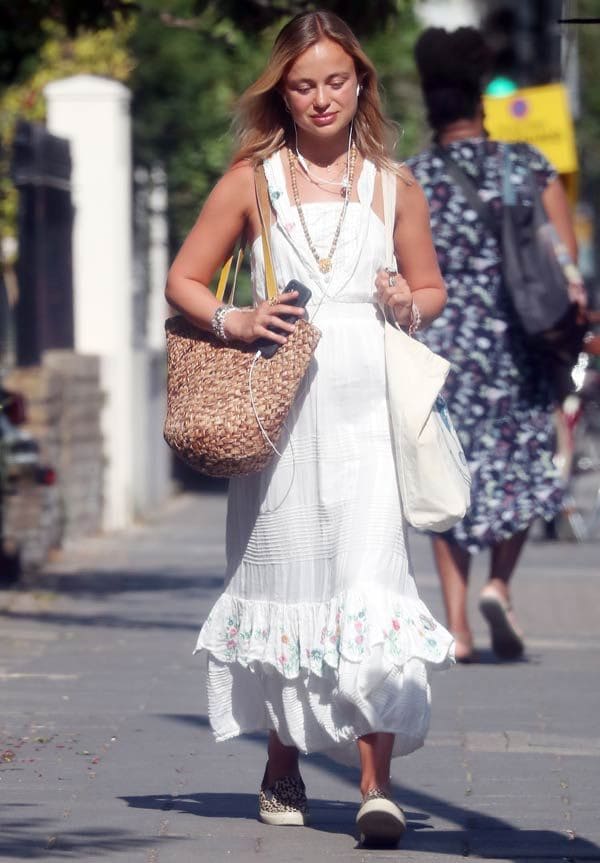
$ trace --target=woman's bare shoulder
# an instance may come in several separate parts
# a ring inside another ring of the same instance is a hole
[[[394,171],[396,175],[398,188],[400,190],[404,188],[410,188],[418,184],[416,179],[410,167],[404,162],[394,162]]]
[[[422,208],[427,206],[426,196],[422,187],[409,167],[404,163],[396,163],[397,191],[397,212],[404,212],[409,208],[413,209],[416,207]]]
[[[228,199],[241,200],[245,202],[254,196],[254,168],[248,159],[232,164],[225,172],[216,185],[213,193],[223,198]]]

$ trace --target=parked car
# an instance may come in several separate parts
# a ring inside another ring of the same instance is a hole
[[[18,579],[22,568],[22,549],[25,541],[24,526],[19,520],[10,517],[15,500],[21,495],[26,495],[33,485],[51,485],[56,481],[53,469],[40,463],[39,445],[35,439],[24,427],[26,420],[26,405],[22,395],[7,390],[0,381],[0,587],[9,585]]]

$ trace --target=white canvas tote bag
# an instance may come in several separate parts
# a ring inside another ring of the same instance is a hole
[[[471,479],[465,456],[440,392],[450,368],[449,362],[385,319],[385,355],[388,401],[399,489],[405,518],[414,528],[443,532],[463,518],[470,504],[470,489]],[[393,243],[396,195],[396,177],[390,172],[382,171],[382,178],[386,243],[386,266],[396,271]]]

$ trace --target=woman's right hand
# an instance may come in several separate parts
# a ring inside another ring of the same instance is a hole
[[[294,299],[299,295],[296,291],[291,291],[285,294],[278,294],[274,301],[262,301],[256,307],[242,309],[230,312],[225,318],[224,323],[225,334],[229,340],[250,343],[262,338],[266,338],[281,345],[285,344],[287,336],[280,332],[275,332],[269,327],[275,327],[279,330],[288,333],[293,332],[295,323],[289,323],[282,319],[282,315],[293,315],[300,319],[304,314],[304,308],[294,306],[286,304],[285,300]]]
[[[568,291],[569,299],[574,302],[579,306],[579,310],[583,313],[587,309],[588,301],[587,291],[583,282],[569,282]]]

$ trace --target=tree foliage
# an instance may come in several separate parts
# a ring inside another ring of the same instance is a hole
[[[413,71],[412,48],[417,29],[410,0],[391,2],[322,2],[318,4],[288,0],[268,3],[261,0],[213,2],[143,0],[141,12],[130,44],[137,63],[131,82],[134,94],[134,134],[136,159],[148,165],[158,161],[166,168],[169,184],[172,243],[176,247],[184,237],[207,193],[224,168],[231,153],[230,125],[237,97],[259,73],[265,64],[276,33],[292,14],[317,7],[338,12],[351,24],[379,70],[389,113],[401,129],[398,155],[408,156],[422,132],[420,104]]]
[[[61,26],[69,39],[73,38],[82,30],[105,30],[113,27],[135,8],[132,0],[19,0],[11,2],[4,0],[0,5],[0,88],[11,84],[30,73],[39,63],[38,53],[46,41],[46,24],[51,21]]]
[[[43,90],[46,84],[53,80],[81,73],[101,75],[125,82],[130,76],[133,66],[128,44],[133,25],[132,20],[117,19],[111,27],[93,32],[85,30],[71,38],[65,26],[46,19],[41,26],[41,40],[35,69],[27,76],[0,91],[0,237],[14,235],[16,228],[17,194],[11,181],[9,167],[13,136],[17,120],[44,121],[46,108]]]
[[[345,0],[326,0],[317,4],[301,0],[74,0],[24,0],[0,5],[0,144],[4,144],[5,164],[16,116],[42,120],[44,113],[43,87],[49,80],[81,72],[107,75],[127,82],[133,91],[134,150],[136,162],[150,168],[159,163],[168,175],[172,246],[180,244],[209,190],[226,165],[231,153],[230,125],[237,97],[262,70],[277,31],[293,14],[324,7],[341,15],[356,32],[379,70],[389,113],[399,126],[399,157],[409,155],[422,131],[420,103],[413,73],[412,47],[417,27],[412,12],[413,0]],[[0,220],[10,220],[14,202],[5,177],[6,194]]]
[[[308,0],[222,0],[217,4],[220,15],[234,22],[236,26],[254,32],[259,32],[284,18],[288,18],[301,13],[325,8],[341,17],[358,33],[363,34],[376,31],[396,15],[401,7],[409,5],[405,0],[372,0],[368,3],[358,0],[331,0],[327,2],[315,3]],[[191,5],[192,15],[201,15],[209,8],[217,5],[211,0],[194,0]],[[187,21],[189,26],[193,26],[194,17],[189,17]],[[166,21],[170,13],[166,12],[162,19]]]

